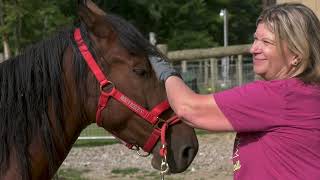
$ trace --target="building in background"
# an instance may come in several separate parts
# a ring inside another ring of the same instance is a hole
[[[320,1],[318,0],[262,0],[262,5],[264,9],[266,7],[272,5],[276,3],[279,4],[279,3],[292,2],[296,2],[301,3],[307,6],[313,10],[315,12],[319,19],[320,19]]]
[[[319,19],[320,19],[320,1],[318,0],[263,0],[263,5],[269,5],[273,3],[277,3],[280,4],[278,3],[292,2],[296,2],[301,3],[307,6],[313,10]],[[272,2],[272,1],[276,1],[277,2]]]

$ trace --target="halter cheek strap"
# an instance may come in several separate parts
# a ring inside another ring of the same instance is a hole
[[[144,145],[143,150],[150,153],[161,136],[162,147],[160,150],[160,154],[163,158],[167,153],[167,144],[165,136],[167,128],[171,125],[178,123],[180,120],[176,115],[166,121],[159,118],[162,113],[170,108],[168,101],[166,100],[157,105],[150,111],[147,110],[143,107],[137,103],[126,96],[118,90],[117,90],[112,82],[108,80],[102,71],[89,50],[88,47],[82,37],[81,33],[80,28],[76,28],[74,32],[74,39],[83,57],[90,69],[93,74],[94,74],[100,85],[100,95],[96,115],[96,122],[98,126],[102,126],[102,120],[101,115],[103,110],[107,107],[108,101],[111,97],[124,105],[134,112],[142,118],[150,123],[155,128]],[[132,149],[134,146],[139,147],[139,146],[133,144],[127,143],[123,140],[119,139],[129,148]],[[111,91],[110,88],[107,92],[103,89],[107,86],[111,86],[112,87]],[[116,137],[117,137],[115,132],[110,132]]]

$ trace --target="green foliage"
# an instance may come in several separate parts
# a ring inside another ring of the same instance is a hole
[[[259,0],[172,0],[98,0],[94,0],[98,5],[107,11],[122,16],[141,30],[146,37],[148,37],[149,32],[156,32],[158,43],[164,43],[168,44],[170,50],[190,48],[203,48],[223,45],[223,18],[219,16],[220,9],[226,8],[229,13],[229,45],[236,44],[244,44],[252,42],[252,35],[255,29],[255,25],[256,19],[261,10],[261,1]],[[0,33],[5,32],[9,34],[11,48],[18,49],[46,37],[67,24],[71,25],[73,20],[77,17],[76,12],[76,1],[64,0],[2,0],[4,3],[4,12],[5,24],[0,27]]]
[[[56,31],[57,28],[69,23],[71,22],[71,17],[64,16],[59,7],[56,1],[30,0],[17,0],[12,3],[12,1],[4,0],[3,13],[4,11],[4,25],[0,29],[0,34],[5,33],[9,35],[11,48],[16,49],[14,50],[19,51],[19,48],[35,42],[46,37]]]
[[[119,143],[118,140],[112,140],[114,139],[108,140],[100,139],[102,140],[77,140],[76,143],[72,146],[77,148],[88,147],[92,147],[103,146],[117,144]]]
[[[252,42],[252,34],[254,33],[256,20],[261,10],[261,0],[248,0],[244,1],[240,0],[157,0],[150,1],[146,0],[124,0],[120,1],[108,0],[101,4],[106,9],[122,16],[129,20],[135,25],[147,36],[149,32],[156,32],[158,43],[164,43],[168,44],[170,50],[190,48],[203,48],[223,45],[223,18],[218,15],[221,9],[226,8],[229,13],[229,45],[236,44],[246,44]]]
[[[124,168],[122,169],[114,169],[110,172],[113,174],[120,174],[124,176],[127,175],[128,175],[137,173],[141,170],[137,168]]]

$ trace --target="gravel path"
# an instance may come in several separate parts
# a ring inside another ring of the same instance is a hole
[[[114,180],[133,179],[159,179],[158,171],[154,170],[151,165],[151,157],[145,158],[140,157],[133,152],[129,150],[121,144],[116,144],[107,146],[93,147],[73,148],[64,162],[60,169],[66,169],[70,168],[79,170],[85,173],[82,176],[90,180],[101,180],[110,179]],[[202,135],[198,136],[199,144],[199,151],[190,167],[184,172],[185,173],[169,175],[165,178],[174,180],[181,179],[206,180],[206,179],[215,180],[232,180],[232,164],[230,159],[233,145],[234,134],[228,133],[214,133],[216,134]],[[123,170],[126,169],[134,169],[139,172],[129,173],[115,173],[115,170]]]

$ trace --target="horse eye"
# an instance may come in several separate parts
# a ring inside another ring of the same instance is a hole
[[[145,69],[133,69],[133,72],[138,75],[141,76],[145,76],[147,72]]]

